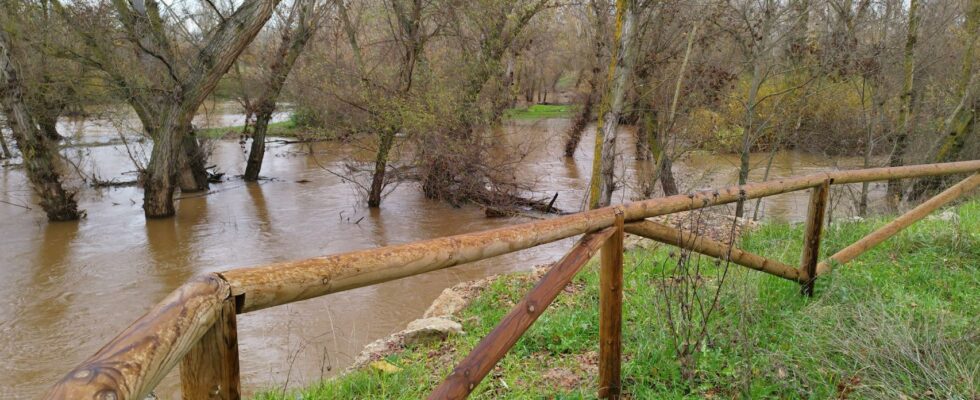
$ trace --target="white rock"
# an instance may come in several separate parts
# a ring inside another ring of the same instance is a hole
[[[419,319],[414,321],[409,324],[406,330],[402,332],[403,343],[409,345],[425,343],[439,340],[443,340],[451,334],[459,334],[463,332],[461,324],[445,318],[434,317]]]

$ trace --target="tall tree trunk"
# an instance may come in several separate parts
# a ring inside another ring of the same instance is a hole
[[[606,27],[607,9],[605,0],[592,0],[591,4],[595,18],[593,43],[594,53],[591,74],[588,80],[589,91],[578,114],[567,135],[564,152],[566,157],[573,157],[580,142],[584,130],[592,118],[592,110],[595,102],[601,95],[600,82],[606,42]]]
[[[903,86],[901,96],[901,107],[897,127],[898,131],[894,139],[894,147],[889,159],[889,166],[894,167],[903,165],[909,138],[912,133],[912,118],[914,103],[914,90],[915,58],[914,53],[917,37],[919,18],[918,14],[919,0],[910,0],[908,30],[904,54]],[[903,191],[901,180],[894,179],[888,181],[887,192],[887,201],[890,209],[897,210]]]
[[[23,86],[18,76],[18,71],[10,57],[10,42],[5,31],[0,28],[0,85],[0,101],[9,126],[20,150],[28,177],[36,194],[41,198],[40,204],[50,221],[62,221],[79,219],[80,215],[73,193],[65,190],[61,183],[61,178],[53,163],[57,153],[56,145],[41,134],[34,122],[23,99]]]
[[[251,146],[243,179],[247,181],[257,181],[260,173],[265,151],[265,141],[268,127],[276,108],[276,104],[290,72],[312,36],[317,26],[317,22],[314,17],[315,9],[315,0],[303,0],[298,6],[298,25],[294,30],[289,27],[283,27],[281,42],[269,69],[269,78],[265,84],[265,89],[257,100],[257,108]]]
[[[671,138],[671,132],[676,122],[678,105],[681,94],[681,90],[696,38],[701,21],[699,20],[694,25],[688,35],[688,39],[683,60],[678,73],[667,119],[663,129],[658,129],[656,136],[652,138],[656,143],[659,153],[655,158],[656,162],[656,173],[659,178],[665,196],[678,195],[678,187],[672,171],[672,155],[668,146]]]
[[[188,130],[199,106],[214,89],[223,75],[228,71],[241,53],[263,27],[280,0],[247,0],[241,4],[235,12],[221,22],[208,36],[208,41],[192,65],[188,76],[182,78],[175,97],[180,100],[169,102],[158,102],[155,106],[157,118],[149,118],[150,122],[159,121],[154,136],[154,145],[144,179],[144,213],[147,218],[173,217],[175,211],[173,195],[178,181],[179,171],[189,149],[196,157],[187,158],[188,165],[194,168],[194,176],[200,177],[204,162],[196,140]],[[143,33],[140,16],[133,14],[139,12],[124,7],[118,6],[123,22],[131,32]],[[142,99],[131,100],[139,112]],[[144,39],[136,38],[137,43]],[[148,36],[154,32],[145,32]]]
[[[617,185],[614,178],[615,167],[616,143],[619,118],[622,112],[628,78],[632,75],[634,49],[633,42],[636,30],[635,24],[638,11],[633,0],[617,0],[616,25],[614,39],[616,46],[611,57],[607,79],[608,83],[600,108],[600,113],[596,133],[595,147],[589,198],[589,208],[593,209],[610,205],[612,193]]]
[[[967,141],[967,136],[975,132],[974,127],[979,104],[975,94],[976,78],[974,71],[975,48],[980,37],[980,0],[970,0],[966,23],[966,30],[969,34],[964,52],[960,78],[955,92],[960,101],[944,122],[943,128],[946,134],[935,154],[932,157],[932,162],[939,163],[954,161],[958,158]],[[913,187],[910,196],[917,199],[928,193],[936,191],[941,188],[944,180],[942,176],[921,178]]]
[[[12,158],[12,155],[7,144],[6,139],[3,135],[1,131],[0,133],[0,158]]]
[[[255,122],[253,126],[252,142],[247,160],[245,173],[242,179],[253,182],[258,180],[265,153],[266,145],[266,138],[269,124],[272,118],[275,107],[275,102],[263,102],[258,107],[258,111],[255,116]]]
[[[747,183],[750,170],[750,155],[754,135],[755,125],[755,111],[758,95],[763,79],[763,68],[761,62],[757,60],[753,63],[753,74],[747,98],[745,116],[745,123],[740,153],[740,159],[738,179],[738,185],[744,185]],[[736,209],[735,216],[741,218],[744,214],[744,200],[739,200],[736,204]]]
[[[180,167],[179,187],[183,193],[187,193],[203,191],[209,188],[208,174],[206,169],[207,157],[206,151],[201,147],[197,137],[192,127],[184,127],[183,130],[188,133],[183,134],[182,144],[183,152],[181,156]]]
[[[565,143],[564,154],[567,157],[573,157],[576,150],[581,140],[582,135],[585,128],[591,119],[592,110],[596,94],[594,89],[590,89],[590,93],[587,94],[581,107],[567,135],[567,139]],[[593,84],[590,78],[590,87],[594,88]]]
[[[380,207],[381,197],[384,185],[385,173],[387,166],[389,153],[393,145],[395,134],[394,128],[382,131],[379,140],[379,149],[376,156],[375,165],[375,170],[372,178],[372,182],[369,194],[368,203],[369,207]]]
[[[185,157],[184,134],[181,128],[190,124],[190,117],[171,107],[167,112],[166,117],[154,141],[154,145],[144,178],[144,213],[147,218],[159,218],[170,217],[175,214],[175,206],[173,196],[177,186],[178,176],[180,172],[181,162]]]
[[[411,10],[406,11],[398,0],[393,0],[391,4],[398,20],[399,32],[403,41],[403,54],[400,67],[397,93],[403,98],[411,92],[416,66],[422,54],[425,40],[422,30],[422,2],[418,0],[411,1]],[[401,129],[401,122],[384,127],[379,130],[379,140],[371,186],[368,195],[368,206],[373,209],[380,206],[390,152],[394,144],[395,137]],[[397,115],[395,119],[401,119]]]

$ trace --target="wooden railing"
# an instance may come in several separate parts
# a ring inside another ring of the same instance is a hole
[[[980,160],[951,163],[829,172],[642,201],[497,229],[399,245],[209,274],[191,281],[178,288],[93,355],[65,375],[46,395],[46,399],[142,399],[180,362],[181,391],[185,399],[238,399],[240,392],[236,315],[261,309],[397,279],[509,253],[585,233],[572,250],[558,262],[488,336],[483,339],[429,398],[465,398],[550,304],[577,272],[598,250],[601,254],[600,279],[600,346],[599,397],[618,398],[620,391],[622,280],[622,244],[624,232],[675,245],[797,282],[805,295],[812,295],[815,278],[847,262],[928,214],[980,185]],[[803,260],[798,268],[657,223],[645,218],[807,189],[813,189],[808,215]],[[817,259],[829,185],[967,173],[969,177],[821,263]]]

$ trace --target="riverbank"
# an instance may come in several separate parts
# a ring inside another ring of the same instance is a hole
[[[535,104],[527,107],[510,108],[505,111],[504,118],[518,120],[539,120],[553,118],[570,118],[576,106],[564,104]],[[294,116],[290,115],[287,119],[281,121],[269,123],[268,127],[267,136],[306,138],[316,136],[316,129],[298,124]],[[202,128],[197,131],[199,136],[214,139],[229,139],[236,138],[242,133],[244,125]]]
[[[671,284],[662,274],[674,264],[675,249],[660,245],[626,252],[624,320],[624,392],[635,398],[763,398],[976,398],[980,381],[976,367],[980,361],[980,305],[975,300],[980,243],[980,200],[976,199],[927,218],[819,282],[815,298],[800,297],[797,284],[735,266],[730,267],[695,367],[686,372],[679,367],[662,305],[663,288]],[[597,278],[595,261],[583,271],[473,393],[473,398],[593,398],[597,368]],[[301,390],[258,394],[259,399],[378,398],[421,398],[428,394],[534,284],[534,274],[513,274],[494,279],[467,307],[450,318],[460,323],[464,333],[450,335],[447,340],[412,345],[347,374]],[[742,248],[793,264],[799,263],[801,224],[767,223],[743,237]],[[850,244],[890,219],[835,223],[827,229],[824,249],[834,250]],[[716,287],[723,268],[703,259],[700,287],[710,291]]]

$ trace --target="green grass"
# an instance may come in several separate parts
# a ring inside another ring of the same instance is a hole
[[[659,398],[879,398],[886,399],[951,398],[974,399],[980,394],[980,307],[977,269],[980,262],[980,199],[955,207],[956,221],[924,220],[819,281],[814,298],[801,297],[798,284],[732,265],[719,298],[719,308],[709,321],[708,333],[692,375],[684,378],[673,351],[673,340],[666,325],[661,298],[664,273],[672,270],[671,248],[637,249],[626,253],[624,320],[623,392],[636,399]],[[595,398],[596,375],[598,279],[593,259],[483,382],[474,389],[472,399]],[[414,347],[385,359],[402,370],[388,374],[368,368],[282,395],[281,391],[258,394],[257,399],[424,398],[534,284],[527,275],[511,275],[496,281],[457,317],[466,332],[442,342]],[[794,264],[799,262],[802,227],[771,222],[750,233],[743,240],[743,249]],[[844,247],[888,221],[882,219],[831,225],[825,232],[824,254]],[[715,289],[721,267],[701,259],[705,290]]]
[[[559,118],[566,118],[571,116],[574,109],[573,105],[553,105],[537,104],[524,108],[514,108],[506,110],[505,117],[512,119],[532,120],[536,119]]]
[[[269,124],[267,134],[268,136],[291,137],[297,136],[299,128],[292,119],[277,122],[273,122]],[[231,136],[233,137],[239,135],[242,131],[243,126],[232,126],[230,127],[206,128],[197,130],[198,136],[214,139],[219,139]]]

